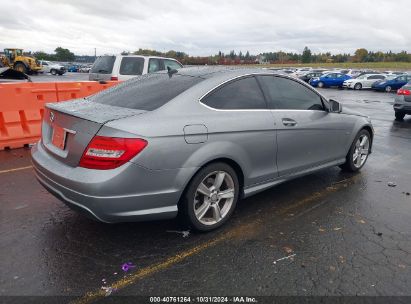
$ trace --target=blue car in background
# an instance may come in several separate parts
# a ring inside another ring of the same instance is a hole
[[[79,66],[77,65],[70,65],[72,66],[68,66],[67,71],[70,72],[78,72],[79,70]]]
[[[399,89],[410,81],[411,81],[411,75],[401,75],[394,78],[384,80],[380,81],[377,82],[372,85],[372,89],[379,91],[391,92],[391,91],[395,90],[395,91]]]
[[[338,87],[342,88],[344,81],[353,78],[350,76],[346,75],[342,73],[335,73],[331,72],[331,73],[324,74],[324,75],[320,77],[316,77],[312,78],[309,82],[313,87],[317,87],[321,88],[326,87]]]

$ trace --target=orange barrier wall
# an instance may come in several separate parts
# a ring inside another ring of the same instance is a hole
[[[28,82],[22,83],[0,83],[0,150],[8,148],[18,148],[35,142],[39,140],[41,133],[41,122],[44,110],[44,104],[50,102],[58,102],[78,98],[85,97],[120,83],[116,81],[112,81],[102,84],[90,81],[84,82],[68,82],[46,83],[32,83]]]

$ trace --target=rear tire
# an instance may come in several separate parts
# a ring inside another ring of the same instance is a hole
[[[400,121],[402,121],[404,119],[405,115],[405,113],[399,112],[395,112],[395,120]]]
[[[371,138],[370,134],[367,130],[363,129],[357,134],[350,148],[346,157],[346,162],[342,165],[340,165],[340,168],[345,171],[351,172],[355,172],[360,170],[365,164],[368,158],[371,146]]]
[[[235,208],[239,195],[239,183],[237,175],[233,168],[224,163],[219,162],[217,163],[212,163],[201,169],[192,179],[188,185],[179,203],[179,214],[182,221],[190,227],[203,232],[213,230],[223,225],[231,216]]]
[[[361,90],[362,88],[362,84],[360,83],[356,83],[354,86],[354,90]]]

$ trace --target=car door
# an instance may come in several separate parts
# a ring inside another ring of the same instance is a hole
[[[208,130],[208,143],[216,146],[215,153],[221,148],[228,149],[229,157],[232,158],[240,164],[244,172],[244,183],[246,187],[257,184],[266,182],[277,177],[276,156],[277,147],[276,144],[276,129],[274,119],[270,111],[267,107],[267,103],[255,77],[253,75],[234,79],[220,86],[201,99],[201,103],[213,111],[211,115],[203,115],[204,122]],[[226,157],[224,154],[219,157]]]
[[[334,74],[329,74],[324,77],[324,82],[326,85],[327,86],[334,86],[336,74],[332,73]]]
[[[340,161],[345,158],[346,150],[352,122],[339,113],[329,113],[325,105],[323,98],[315,91],[309,87],[295,80],[278,76],[259,76],[258,79],[268,100],[268,103],[276,122],[277,136],[277,166],[279,175],[284,176],[296,173]]]

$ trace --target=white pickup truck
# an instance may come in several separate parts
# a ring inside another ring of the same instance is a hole
[[[63,65],[56,63],[48,61],[42,60],[40,60],[40,63],[42,66],[43,67],[41,71],[43,73],[50,73],[53,75],[63,75],[67,71],[65,67]]]

